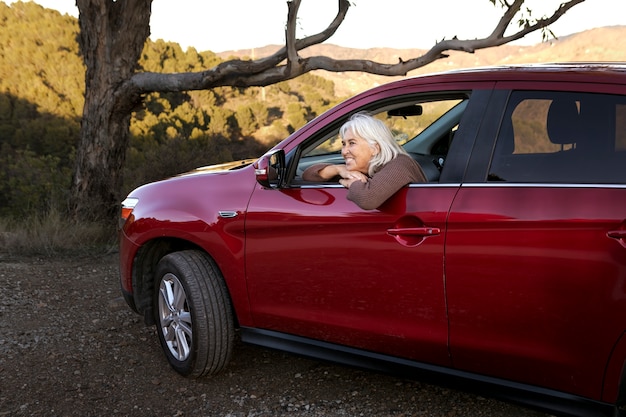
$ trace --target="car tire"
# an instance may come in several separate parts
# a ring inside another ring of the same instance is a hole
[[[203,252],[192,250],[169,253],[158,263],[155,276],[154,311],[157,332],[163,350],[171,367],[184,376],[195,378],[217,373],[225,367],[231,356],[234,340],[233,312],[228,292],[223,278],[213,260]]]

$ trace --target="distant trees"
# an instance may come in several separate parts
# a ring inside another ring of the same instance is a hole
[[[10,7],[0,2],[0,118],[0,215],[18,217],[33,211],[39,211],[54,203],[58,203],[67,199],[76,146],[80,128],[80,112],[83,106],[84,78],[84,66],[78,55],[78,46],[75,39],[78,30],[75,19],[57,14],[54,19],[46,19],[51,15],[33,3],[17,3]]]
[[[17,208],[17,215],[31,208],[36,208],[67,196],[70,183],[69,176],[74,159],[75,145],[79,135],[80,124],[78,115],[83,104],[84,78],[77,76],[85,70],[78,54],[77,42],[61,44],[49,43],[48,39],[74,39],[78,28],[71,18],[59,16],[56,20],[46,19],[42,8],[30,3],[12,7],[0,2],[0,50],[2,54],[0,67],[0,215]],[[24,15],[34,13],[35,19],[30,19]]]

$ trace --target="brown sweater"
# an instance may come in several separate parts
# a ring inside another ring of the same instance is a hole
[[[350,185],[347,198],[355,203],[363,209],[367,210],[376,209],[381,205],[390,197],[407,184],[427,181],[426,177],[421,167],[408,155],[400,154],[384,166],[370,178],[366,182],[356,181]],[[319,176],[319,171],[330,164],[321,164],[313,165],[305,170],[302,176],[304,180],[309,181],[320,182],[326,180]]]

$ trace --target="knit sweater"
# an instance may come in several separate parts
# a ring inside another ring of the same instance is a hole
[[[418,182],[427,182],[426,177],[421,167],[408,155],[400,154],[384,166],[365,182],[355,181],[350,185],[347,198],[355,203],[363,209],[368,210],[376,209],[399,190],[407,184]],[[326,181],[318,174],[322,169],[331,164],[325,164],[322,163],[313,165],[305,170],[302,176],[303,180],[319,182]]]

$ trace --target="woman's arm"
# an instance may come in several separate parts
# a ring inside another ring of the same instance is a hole
[[[333,176],[321,176],[324,175],[328,175],[326,172],[326,168],[333,165],[323,163],[320,163],[309,166],[302,174],[302,179],[306,181],[317,182],[325,181],[330,180]]]
[[[376,209],[400,189],[409,183],[418,182],[426,182],[426,178],[420,166],[410,157],[406,155],[400,155],[387,164],[365,182],[355,181],[350,184],[347,198],[355,203],[360,207],[366,210]]]
[[[364,177],[363,174],[352,172],[347,170],[346,165],[342,164],[332,164],[318,163],[307,168],[302,175],[302,179],[306,181],[317,182],[328,181],[338,177],[344,179],[348,178],[353,179]]]

